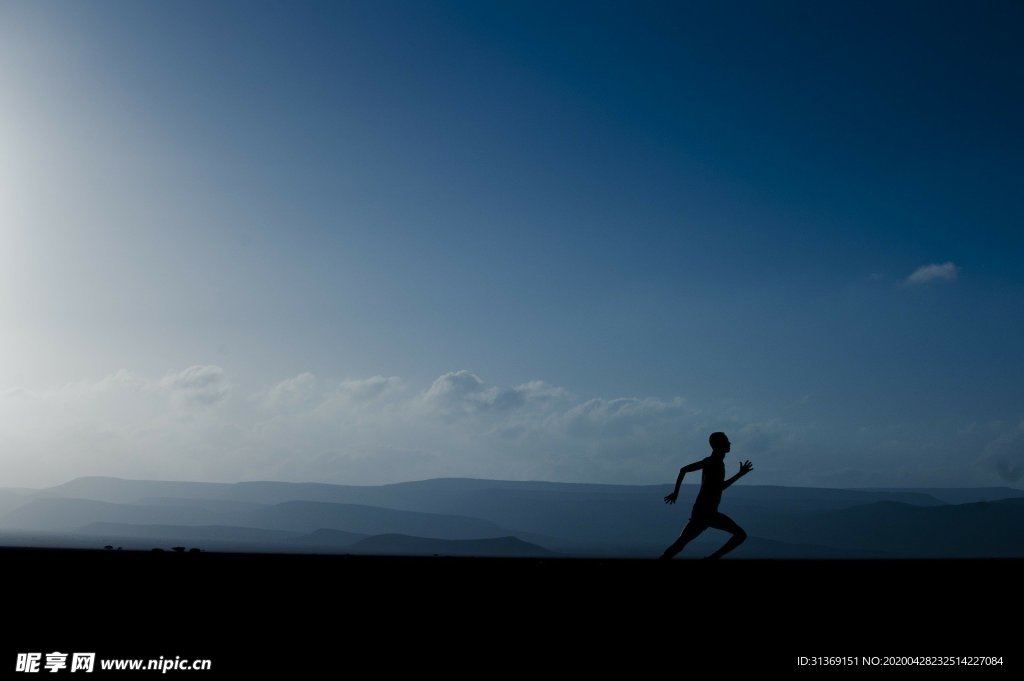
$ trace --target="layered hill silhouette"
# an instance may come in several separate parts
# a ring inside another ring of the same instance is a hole
[[[221,525],[295,532],[310,532],[320,529],[336,529],[368,535],[395,532],[397,527],[414,535],[444,539],[473,539],[509,535],[508,531],[489,521],[471,517],[399,510],[372,506],[298,500],[253,507],[245,510],[216,510],[207,507],[208,500],[200,500],[194,506],[184,499],[175,504],[158,505],[114,503],[85,499],[42,497],[33,500],[9,512],[1,519],[4,526],[11,529],[63,532],[80,530],[85,519],[100,522],[140,525]]]
[[[511,536],[486,539],[464,540],[442,540],[396,534],[372,536],[352,544],[349,548],[355,553],[364,553],[376,555],[428,555],[451,556],[516,557],[546,557],[555,556],[553,552]]]
[[[189,545],[212,550],[254,550],[292,552],[532,556],[540,555],[654,557],[675,537],[686,520],[697,487],[685,484],[677,507],[664,506],[661,499],[670,485],[613,485],[461,479],[440,479],[376,486],[273,482],[207,483],[134,480],[90,476],[42,490],[0,489],[0,541],[11,545],[35,536],[35,546],[49,538],[67,544]],[[735,558],[984,557],[1024,556],[1024,491],[1012,488],[831,489],[744,485],[731,487],[721,506],[752,535]],[[711,530],[683,556],[699,557],[722,539]]]

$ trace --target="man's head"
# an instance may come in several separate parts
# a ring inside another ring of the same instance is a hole
[[[709,443],[714,453],[719,453],[724,454],[730,451],[731,447],[731,444],[724,432],[715,432],[710,435],[709,439]]]

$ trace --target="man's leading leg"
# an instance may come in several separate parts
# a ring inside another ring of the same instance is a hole
[[[719,512],[712,517],[708,525],[713,528],[722,530],[731,533],[732,537],[719,549],[708,557],[708,559],[716,559],[720,558],[740,545],[747,537],[746,532],[734,521],[726,515]]]

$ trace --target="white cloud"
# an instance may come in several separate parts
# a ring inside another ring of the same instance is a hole
[[[167,374],[159,383],[159,387],[169,392],[181,403],[202,406],[209,406],[222,401],[228,395],[228,386],[224,372],[220,366],[193,366],[178,372]]]
[[[390,394],[403,388],[402,381],[397,377],[376,376],[366,379],[349,379],[340,382],[337,390],[338,394],[352,400],[367,402],[385,398]]]
[[[269,409],[291,410],[303,408],[316,398],[319,387],[316,377],[312,374],[307,372],[280,382],[264,394],[259,396],[264,406]]]
[[[339,381],[333,381],[319,378],[310,373],[306,372],[282,381],[268,390],[254,395],[256,402],[267,412],[287,413],[323,409],[325,405],[343,406],[347,404],[368,402],[384,399],[390,394],[405,389],[399,377],[388,377],[376,376],[365,379],[350,379]]]
[[[568,392],[538,380],[514,387],[487,386],[480,377],[466,370],[441,375],[421,397],[423,403],[438,412],[449,416],[493,412],[509,413],[565,400],[570,397]]]
[[[947,262],[940,264],[930,264],[919,267],[907,277],[904,284],[911,285],[918,285],[925,284],[937,281],[952,281],[957,278],[960,268],[952,262]]]

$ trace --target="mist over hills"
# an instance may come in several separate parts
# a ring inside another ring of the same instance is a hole
[[[441,540],[395,534],[373,536],[354,543],[349,547],[353,553],[365,553],[377,555],[429,555],[503,557],[550,557],[556,555],[552,552],[514,537],[500,537],[487,539],[465,540]]]
[[[677,506],[666,506],[662,499],[671,485],[614,485],[462,479],[439,479],[375,486],[272,482],[206,483],[87,477],[42,490],[0,489],[0,541],[9,545],[33,536],[43,543],[48,536],[61,545],[115,544],[133,548],[174,544],[216,550],[432,555],[585,556],[655,557],[676,537],[687,519],[697,486],[684,484]],[[1024,557],[1024,491],[1012,488],[835,489],[735,485],[724,495],[721,510],[734,518],[751,536],[732,556],[736,558],[981,557]],[[683,557],[702,557],[724,541],[726,534],[709,530],[683,552]]]

